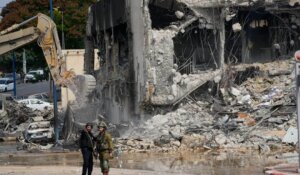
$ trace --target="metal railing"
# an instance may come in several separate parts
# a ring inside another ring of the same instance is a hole
[[[182,74],[189,74],[193,72],[193,64],[192,57],[188,59],[177,69],[179,70],[176,70]]]

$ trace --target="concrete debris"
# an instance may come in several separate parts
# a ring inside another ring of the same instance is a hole
[[[26,150],[32,147],[27,145],[35,145],[34,148],[47,148],[50,146],[45,146],[45,144],[50,144],[53,142],[54,134],[53,127],[51,122],[54,117],[53,110],[45,110],[41,111],[37,110],[34,111],[23,104],[12,101],[6,101],[5,106],[5,110],[2,114],[0,120],[0,136],[5,138],[6,137],[12,137],[19,138],[20,143],[26,143]]]
[[[226,21],[230,21],[237,15],[235,14],[229,14],[231,15],[226,15],[226,18],[225,16]]]
[[[23,139],[18,139],[18,140],[20,144],[18,145],[17,146],[17,150],[21,150],[36,151],[47,150],[53,147],[55,145],[52,143],[46,143],[42,145],[43,144],[38,144],[31,142],[29,142]]]
[[[232,28],[234,32],[238,32],[242,30],[242,27],[240,23],[236,23],[232,25]]]
[[[176,11],[175,14],[178,19],[182,19],[183,18],[185,14],[184,13],[180,11]]]
[[[117,124],[124,122],[131,122],[137,118],[143,120],[133,124],[127,132],[122,134],[122,139],[117,139],[116,143],[124,150],[135,151],[156,150],[163,151],[183,149],[208,149],[249,147],[262,150],[282,146],[282,136],[260,134],[269,131],[285,131],[290,127],[295,125],[295,110],[290,106],[295,106],[295,85],[292,71],[294,67],[294,61],[286,60],[295,50],[299,46],[298,33],[300,22],[299,14],[294,13],[295,9],[288,7],[288,2],[292,5],[296,5],[297,0],[290,0],[283,3],[275,1],[250,0],[206,1],[187,0],[167,1],[145,1],[142,7],[138,1],[132,1],[127,5],[122,0],[120,6],[113,6],[104,19],[98,15],[96,9],[105,9],[104,4],[99,2],[94,5],[89,14],[90,18],[100,22],[95,24],[89,23],[87,27],[95,32],[88,32],[88,37],[93,46],[86,50],[98,49],[102,69],[96,71],[85,69],[97,77],[97,87],[90,101],[100,103],[94,108],[101,110],[71,111],[76,117],[66,117],[67,133],[73,133],[73,128],[81,128],[86,121],[97,121],[96,115],[88,112],[102,113],[110,122]],[[86,57],[85,64],[89,67],[94,67],[92,57]],[[107,30],[115,31],[111,34],[104,31]],[[107,21],[113,22],[108,26]],[[65,138],[72,138],[67,134]],[[119,14],[131,14],[125,16]]]
[[[289,0],[289,5],[291,6],[295,6],[297,3],[300,4],[300,1],[298,0]]]
[[[233,87],[231,87],[231,91],[230,91],[233,95],[237,97],[238,96],[242,93],[237,89]]]
[[[282,140],[283,143],[287,143],[291,144],[296,145],[298,141],[298,132],[297,128],[291,127],[287,130],[287,132],[283,139]]]
[[[223,77],[219,84],[221,90],[214,95],[205,91],[197,92],[198,96],[188,97],[179,106],[176,110],[162,114],[158,114],[147,120],[138,124],[121,136],[122,139],[117,139],[118,146],[124,151],[130,151],[134,152],[145,151],[159,151],[164,152],[180,150],[198,150],[236,148],[244,147],[261,150],[265,152],[271,149],[281,148],[291,141],[287,141],[291,132],[288,128],[296,126],[296,119],[295,108],[289,108],[290,112],[277,112],[283,110],[281,106],[286,106],[295,105],[294,92],[294,82],[291,73],[282,70],[292,70],[293,66],[293,61],[289,60],[275,62],[262,64],[242,65],[230,69],[235,75],[240,74],[250,66],[256,66],[258,71],[241,78],[243,81],[228,87],[224,86],[225,81]],[[284,136],[287,131],[287,136]]]
[[[274,47],[275,49],[280,50],[281,46],[280,48],[280,44],[276,43],[275,42]]]
[[[54,136],[54,130],[52,126],[51,128],[51,125],[50,121],[41,121],[39,122],[31,122],[28,127],[27,127],[25,131],[24,136],[27,141],[36,142],[41,142],[43,141],[48,142],[52,140],[53,140]]]

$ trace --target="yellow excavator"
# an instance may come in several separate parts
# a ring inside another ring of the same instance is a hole
[[[35,16],[19,24],[15,24],[12,26],[0,32],[0,55],[1,55],[25,45],[34,41],[37,41],[38,44],[42,49],[47,63],[51,74],[54,81],[57,86],[67,87],[74,93],[77,102],[80,106],[87,101],[87,97],[94,89],[96,85],[96,79],[91,75],[83,74],[85,75],[77,75],[71,70],[66,70],[66,67],[58,35],[57,29],[55,24],[51,18],[43,14],[40,13]],[[15,30],[36,19],[37,19],[37,27],[30,27],[16,31]]]

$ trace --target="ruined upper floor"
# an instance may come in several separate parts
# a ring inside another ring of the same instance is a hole
[[[294,6],[298,4],[299,5],[300,1],[298,0],[178,0],[176,1],[181,2],[186,4],[190,7],[210,8],[214,7],[218,7],[241,6],[251,6],[256,4],[263,5],[271,5],[278,4],[286,6]]]
[[[97,91],[98,97],[105,100],[104,107],[107,114],[115,116],[123,115],[123,119],[133,115],[140,115],[143,105],[174,105],[208,81],[219,82],[224,75],[222,70],[227,66],[244,63],[267,62],[289,58],[295,49],[299,47],[300,15],[297,10],[299,6],[297,1],[231,1],[175,0],[147,0],[141,1],[119,0],[103,0],[91,7],[87,29],[91,47],[99,49],[98,56],[101,69],[94,73],[98,76],[99,87]],[[99,13],[107,15],[99,15]]]

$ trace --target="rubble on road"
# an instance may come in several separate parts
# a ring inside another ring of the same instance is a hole
[[[241,64],[236,66],[228,65],[223,71],[223,78],[219,81],[212,81],[208,82],[199,88],[193,93],[185,97],[178,106],[173,106],[174,110],[168,112],[161,110],[150,118],[137,124],[133,122],[126,126],[119,126],[109,127],[113,130],[130,127],[126,132],[119,131],[116,135],[121,134],[121,137],[114,140],[116,146],[118,151],[139,152],[157,151],[160,152],[196,150],[227,149],[246,148],[259,150],[266,153],[273,149],[281,149],[287,145],[293,147],[296,143],[291,135],[291,128],[296,127],[295,86],[294,75],[293,71],[294,65],[294,61],[290,60],[282,60],[269,63]],[[10,100],[6,105],[4,112],[0,112],[0,136],[24,136],[19,140],[22,144],[21,149],[47,149],[53,146],[50,141],[53,139],[53,132],[52,121],[54,116],[52,110],[40,111],[33,111],[25,106]],[[80,118],[80,116],[86,115],[87,109],[80,114],[76,113],[78,118],[87,120],[91,118]],[[95,122],[102,120],[104,118],[97,116]],[[73,130],[74,126],[70,124],[69,129]],[[80,121],[79,123],[83,124],[88,121]],[[74,120],[70,117],[70,123]],[[78,128],[83,127],[81,124]]]
[[[288,129],[296,126],[295,87],[293,71],[294,65],[294,60],[282,60],[263,64],[259,63],[234,66],[228,66],[220,83],[212,86],[212,82],[210,82],[211,87],[203,88],[196,93],[186,97],[186,100],[180,104],[178,108],[174,111],[163,114],[158,114],[149,119],[134,126],[124,134],[120,139],[116,139],[116,146],[125,151],[135,152],[146,151],[198,150],[236,148],[248,148],[260,150],[264,152],[268,152],[268,150],[282,148],[284,144],[282,140]]]
[[[4,109],[0,114],[0,137],[14,137],[18,139],[22,143],[21,149],[28,149],[32,148],[39,149],[47,149],[51,146],[48,145],[53,141],[54,135],[52,121],[54,117],[53,110],[45,110],[41,111],[37,110],[33,111],[33,110],[25,106],[24,104],[13,101],[6,101]]]

